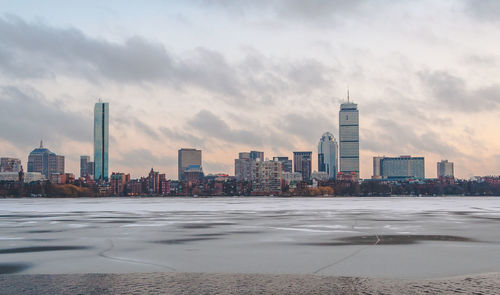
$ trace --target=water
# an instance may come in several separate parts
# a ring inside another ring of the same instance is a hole
[[[93,199],[0,199],[0,273],[97,273],[160,272],[168,271],[189,272],[289,273],[400,278],[430,278],[500,271],[500,197],[397,198],[243,198],[117,198]]]

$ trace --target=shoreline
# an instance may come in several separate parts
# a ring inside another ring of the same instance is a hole
[[[135,195],[133,196],[106,196],[84,197],[78,197],[56,196],[49,197],[45,196],[35,197],[22,197],[0,196],[0,199],[131,199],[150,198],[173,199],[199,199],[222,198],[243,198],[241,199],[250,198],[273,199],[292,199],[296,198],[311,199],[325,199],[348,198],[368,198],[366,199],[375,198],[463,198],[493,198],[500,197],[500,195],[328,195],[306,196],[293,196],[271,195],[236,195],[232,196],[218,195],[188,196],[152,195]]]
[[[451,293],[476,294],[496,294],[500,288],[500,273],[496,272],[431,279],[402,279],[355,277],[346,277],[315,275],[220,273],[188,273],[154,272],[152,273],[128,273],[124,274],[110,273],[66,274],[20,274],[0,275],[0,290],[2,294],[177,294],[327,294],[431,294],[435,293],[446,294]]]

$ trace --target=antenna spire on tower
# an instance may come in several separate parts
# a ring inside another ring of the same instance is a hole
[[[43,148],[43,140],[41,140],[40,143],[40,148]]]
[[[347,96],[348,104],[350,99],[349,94],[349,87],[347,90]]]

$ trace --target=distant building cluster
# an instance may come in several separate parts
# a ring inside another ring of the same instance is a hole
[[[127,195],[185,195],[208,194],[216,195],[227,194],[274,194],[307,188],[314,188],[322,185],[336,183],[358,183],[360,170],[359,153],[359,113],[357,104],[351,102],[348,93],[347,102],[340,104],[339,117],[339,136],[338,141],[331,132],[324,132],[318,141],[317,150],[317,161],[318,171],[312,171],[313,151],[294,151],[292,157],[277,155],[270,160],[264,157],[264,152],[255,150],[240,152],[234,162],[234,177],[223,173],[205,175],[203,170],[202,151],[195,148],[182,148],[178,150],[178,180],[167,179],[165,175],[151,168],[147,176],[132,180],[130,174],[119,172],[109,172],[109,103],[100,101],[94,105],[93,157],[86,155],[80,156],[80,177],[75,179],[74,174],[65,172],[65,157],[54,153],[43,146],[43,142],[28,155],[27,172],[23,170],[20,159],[4,157],[0,158],[0,181],[15,182],[34,182],[49,181],[56,184],[78,183],[95,186],[98,194]],[[425,157],[407,156],[395,157],[379,156],[373,157],[373,175],[371,181],[378,181],[382,183],[405,182],[417,182],[425,180]],[[455,182],[453,163],[445,159],[437,163],[437,182],[451,184]]]

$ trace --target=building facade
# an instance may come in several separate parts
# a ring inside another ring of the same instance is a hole
[[[94,163],[90,161],[90,156],[89,156],[84,155],[80,156],[80,177],[84,178],[88,176],[93,176],[94,172]]]
[[[377,157],[373,157],[373,172],[372,179],[380,179],[382,178],[381,171],[381,160],[386,157],[384,156],[375,156]]]
[[[381,179],[398,180],[405,180],[414,178],[417,179],[425,179],[425,162],[424,157],[401,156],[399,157],[380,157],[380,171],[373,171],[381,175]]]
[[[335,179],[338,171],[338,162],[337,158],[338,150],[338,145],[336,140],[334,136],[329,132],[325,132],[322,136],[318,144],[318,172],[327,172],[329,179]]]
[[[255,160],[259,159],[260,161],[264,161],[264,152],[258,151],[250,151],[249,155],[250,159],[255,161]]]
[[[340,107],[339,116],[339,158],[340,160],[339,171],[347,175],[354,173],[359,176],[359,113],[357,108],[357,104],[349,102],[345,103],[342,103]]]
[[[65,160],[64,156],[58,155],[43,147],[43,142],[41,142],[40,147],[35,149],[29,154],[28,159],[28,172],[38,172],[44,175],[46,179],[49,179],[51,174],[56,173],[60,174],[64,174],[65,166]]]
[[[443,160],[437,163],[437,177],[440,178],[454,178],[454,166],[453,162],[449,162],[448,160]]]
[[[282,177],[281,164],[279,161],[262,161],[258,160],[256,161],[252,161],[252,192],[257,193],[276,193],[281,192]]]
[[[291,173],[293,170],[293,165],[292,160],[287,157],[277,156],[279,157],[273,157],[273,161],[278,161],[281,163],[282,167],[282,171],[283,173],[287,172]]]
[[[294,172],[299,172],[303,175],[302,176],[303,181],[310,181],[311,177],[312,167],[311,162],[312,164],[312,152],[310,151],[305,151],[303,152],[294,152],[294,161],[293,159],[294,165]]]
[[[190,166],[193,165],[197,165],[201,167],[202,165],[202,151],[200,150],[195,149],[191,148],[182,148],[178,150],[178,177],[180,181],[185,180],[184,175],[185,169]]]
[[[252,160],[250,157],[250,153],[248,152],[240,152],[239,155],[238,159],[235,159],[235,178],[239,181],[251,181],[252,174],[251,171],[251,164]]]
[[[0,158],[0,172],[20,172],[21,170],[21,160],[16,158],[11,158],[4,157]]]
[[[202,181],[204,174],[201,166],[199,165],[189,165],[184,171],[184,180],[188,182],[196,183],[200,183]]]
[[[129,193],[130,189],[128,186],[130,182],[130,174],[121,173],[117,172],[113,172],[111,175],[110,180],[111,190],[113,195],[117,195],[118,196],[122,195],[127,194]]]
[[[108,180],[108,171],[109,149],[109,103],[103,102],[99,102],[95,104],[94,113],[94,179],[99,180]]]

